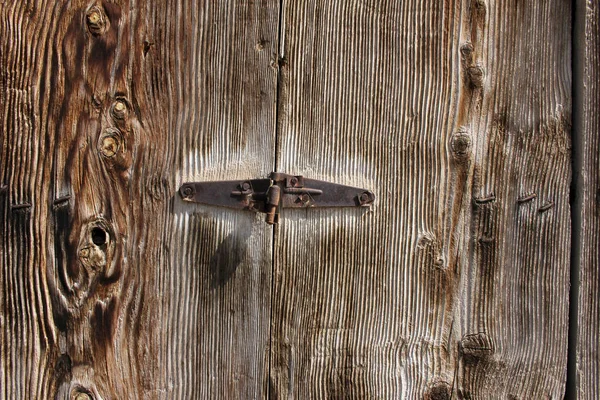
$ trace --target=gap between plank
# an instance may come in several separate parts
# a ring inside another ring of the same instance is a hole
[[[570,192],[571,222],[570,284],[569,301],[568,350],[567,365],[567,376],[565,390],[565,399],[576,399],[578,392],[577,356],[578,330],[578,312],[581,259],[582,202],[583,198],[582,188],[583,144],[581,139],[584,127],[583,100],[584,87],[585,45],[585,30],[586,0],[573,0],[572,5],[572,117],[571,139],[572,157],[572,174]]]
[[[280,112],[281,74],[281,70],[282,60],[284,56],[284,0],[279,0],[278,31],[276,54],[277,71],[276,86],[275,119],[275,149],[273,171],[279,172],[278,166],[279,162],[280,142]],[[272,365],[271,366],[273,340],[272,339],[274,293],[275,279],[275,270],[276,240],[278,224],[272,225],[272,251],[270,309],[269,324],[269,341],[268,366],[268,376],[266,398],[271,399]]]

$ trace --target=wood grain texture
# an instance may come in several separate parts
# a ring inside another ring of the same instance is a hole
[[[187,180],[238,179],[265,176],[274,164],[276,69],[272,67],[277,46],[278,2],[128,1],[21,1],[0,3],[2,164],[1,186],[2,244],[0,344],[0,398],[73,398],[80,394],[96,399],[263,397],[267,377],[272,255],[272,232],[257,216],[184,205],[176,194],[177,187]]]
[[[371,211],[286,211],[276,232],[270,390],[273,398],[370,398],[489,399],[562,398],[565,385],[567,350],[570,230],[569,197],[570,166],[571,76],[570,64],[571,6],[567,1],[536,2],[467,0],[439,2],[430,1],[284,2],[279,109],[278,170],[372,189],[379,198]]]
[[[577,131],[579,142],[580,169],[578,201],[580,206],[581,231],[579,235],[580,243],[580,281],[578,309],[577,361],[578,399],[596,399],[600,390],[600,360],[598,350],[600,346],[600,307],[598,295],[600,288],[600,256],[597,248],[600,238],[600,116],[598,112],[600,105],[600,5],[597,1],[586,0],[577,2],[578,7],[577,12],[580,16],[577,34],[579,58],[578,82],[579,108]]]

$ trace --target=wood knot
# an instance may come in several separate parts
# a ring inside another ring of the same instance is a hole
[[[470,83],[473,88],[482,88],[485,78],[485,72],[482,66],[478,65],[468,67],[467,71],[467,75]]]
[[[107,30],[109,26],[109,22],[108,18],[106,14],[102,8],[98,6],[93,6],[86,12],[86,22],[88,30],[93,36],[98,36],[104,34]]]
[[[485,12],[487,7],[486,2],[483,0],[476,0],[474,5],[476,10],[480,11],[481,12]]]
[[[126,100],[122,98],[117,98],[113,104],[111,108],[111,115],[117,122],[125,120],[127,116],[128,112],[128,106]]]
[[[470,158],[471,152],[472,143],[471,136],[466,130],[462,130],[453,134],[451,138],[451,147],[453,156],[458,160],[465,160]]]
[[[462,356],[465,363],[472,364],[488,358],[494,353],[494,345],[490,337],[485,333],[481,332],[474,334],[469,334],[464,336],[459,343],[459,351]]]
[[[68,354],[62,354],[57,360],[55,367],[55,375],[61,380],[65,380],[70,376],[72,368],[72,361]]]
[[[450,400],[452,393],[451,386],[446,382],[440,381],[432,385],[425,393],[423,397],[426,400]]]
[[[78,248],[78,254],[80,262],[85,268],[88,274],[96,274],[100,272],[106,272],[106,266],[111,262],[114,252],[115,245],[114,240],[114,235],[107,221],[101,218],[87,224],[87,225],[82,231]]]
[[[104,157],[109,158],[113,158],[117,154],[121,147],[122,141],[122,136],[121,132],[117,129],[111,128],[107,128],[101,136],[99,142],[98,147],[100,152]]]
[[[74,390],[71,396],[71,400],[93,400],[93,397],[89,392],[83,391],[84,389],[79,388],[75,390]]]
[[[468,43],[463,44],[460,48],[461,57],[466,64],[468,65],[472,64],[473,60],[473,57],[474,47],[471,42],[466,42]]]

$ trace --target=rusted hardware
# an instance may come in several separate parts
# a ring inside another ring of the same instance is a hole
[[[193,182],[183,184],[180,189],[180,194],[185,201],[265,213],[267,224],[274,224],[278,222],[279,208],[347,207],[371,206],[375,199],[374,194],[370,191],[363,189],[310,179],[299,176],[273,172],[268,179],[259,179],[240,181]]]

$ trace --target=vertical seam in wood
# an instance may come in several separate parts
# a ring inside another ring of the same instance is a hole
[[[572,105],[573,109],[571,134],[572,170],[570,193],[571,227],[570,281],[567,370],[565,393],[565,398],[574,399],[578,397],[577,353],[578,320],[578,307],[580,270],[581,266],[581,247],[582,187],[582,142],[579,137],[582,132],[584,115],[583,114],[583,69],[585,62],[585,21],[586,0],[573,0],[572,5],[572,96]]]
[[[280,147],[280,126],[281,122],[280,103],[281,81],[281,62],[284,53],[283,48],[284,44],[282,39],[284,26],[284,0],[279,0],[278,31],[276,53],[277,72],[276,83],[275,120],[275,137],[274,160],[273,171],[278,173],[278,166]],[[268,367],[266,398],[270,400],[271,396],[272,364],[271,366],[273,339],[273,313],[275,289],[275,266],[276,244],[276,238],[277,226],[273,224],[272,229],[271,278],[270,309],[269,322],[269,350],[267,363]]]

